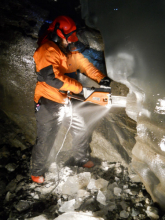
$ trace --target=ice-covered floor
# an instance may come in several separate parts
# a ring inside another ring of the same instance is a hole
[[[95,158],[94,159],[96,166],[90,169],[77,167],[68,167],[64,165],[61,159],[64,155],[59,155],[58,166],[54,162],[50,167],[49,172],[46,173],[44,184],[39,185],[31,182],[29,171],[32,146],[26,140],[17,127],[10,122],[3,114],[0,118],[0,131],[1,129],[0,137],[1,141],[0,148],[0,219],[15,220],[22,220],[26,219],[37,220],[59,220],[68,219],[88,220],[103,219],[107,220],[112,219],[164,219],[163,214],[159,208],[153,201],[143,185],[134,173],[129,173],[127,168],[116,162],[101,161]],[[16,137],[16,131],[18,148],[12,146],[8,141],[12,137]]]

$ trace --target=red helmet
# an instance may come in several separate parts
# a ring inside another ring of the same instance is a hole
[[[72,42],[74,42],[78,41],[78,39],[76,35],[76,27],[75,23],[70,17],[66,16],[58,16],[50,25],[48,29],[48,31],[52,31],[52,33],[55,29],[57,34],[57,35],[62,38]]]

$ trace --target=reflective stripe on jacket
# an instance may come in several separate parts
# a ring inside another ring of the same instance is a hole
[[[77,53],[71,54],[68,58],[64,55],[60,49],[55,43],[51,41],[47,41],[47,42],[40,46],[35,52],[33,57],[35,61],[36,65],[36,70],[38,73],[38,81],[36,85],[35,91],[34,100],[37,103],[41,97],[43,97],[56,102],[61,103],[65,103],[66,96],[67,95],[59,91],[70,91],[77,94],[82,91],[82,85],[76,80],[68,76],[69,74],[65,75],[65,73],[71,73],[76,72],[78,68],[82,73],[84,73],[90,78],[94,80],[99,83],[101,79],[106,76],[103,74],[90,63],[81,53]]]

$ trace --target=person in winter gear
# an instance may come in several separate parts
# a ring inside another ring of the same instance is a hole
[[[62,123],[67,125],[67,112],[65,112],[68,100],[67,95],[67,90],[76,94],[82,93],[83,88],[81,83],[76,80],[76,73],[78,69],[92,79],[99,83],[105,80],[106,76],[97,69],[79,52],[69,52],[67,44],[78,41],[76,34],[76,26],[74,21],[70,17],[64,16],[58,16],[50,25],[47,31],[38,41],[39,47],[35,52],[33,57],[36,64],[36,70],[38,74],[38,81],[35,89],[34,100],[38,111],[36,111],[37,129],[37,140],[32,152],[32,164],[31,177],[34,182],[40,183],[44,182],[44,174],[47,170],[46,164],[55,139],[58,131]],[[89,148],[90,136],[83,119],[83,116],[73,108],[72,117],[72,125],[70,131],[73,138],[72,144],[73,152],[71,159],[71,164],[90,168],[94,166],[93,162],[89,160],[88,150]],[[63,108],[63,120],[61,120],[62,115],[61,110]]]

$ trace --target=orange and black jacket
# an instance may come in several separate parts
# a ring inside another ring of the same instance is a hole
[[[66,57],[57,45],[52,41],[48,41],[41,45],[35,52],[33,57],[35,61],[36,65],[36,70],[38,74],[38,81],[36,85],[35,91],[34,100],[37,104],[41,97],[43,97],[56,102],[61,103],[65,103],[67,95],[61,91],[69,91],[77,94],[82,91],[82,85],[75,79],[68,76],[69,74],[75,72],[79,69],[81,73],[85,74],[90,78],[94,80],[98,83],[106,76],[102,73],[89,62],[87,58],[86,58],[80,53],[75,53],[70,55]]]

